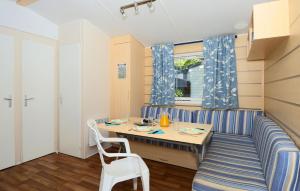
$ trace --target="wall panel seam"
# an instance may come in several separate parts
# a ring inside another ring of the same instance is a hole
[[[239,97],[248,97],[255,98],[253,97],[258,98],[263,98],[263,96],[261,95],[253,95],[241,94],[243,95],[239,94]]]
[[[298,78],[300,77],[300,73],[299,75],[295,75],[283,78],[277,79],[278,80],[273,80],[265,82],[263,83],[265,84],[269,84],[279,82],[288,80]]]
[[[253,82],[255,83],[247,82],[238,82],[238,84],[252,84],[263,85],[263,83],[257,83]]]
[[[298,14],[294,20],[294,21],[291,22],[290,27],[292,27],[298,20],[299,18],[300,20],[300,14]]]
[[[298,107],[300,107],[300,104],[295,103],[291,102],[276,98],[268,96],[265,96],[265,98],[275,100],[280,102],[283,103],[291,105]]]
[[[268,117],[268,115],[272,117],[269,118],[273,119],[271,118],[275,119],[275,123],[277,121],[284,126],[284,128],[288,129],[289,130],[293,133],[298,136],[300,136],[300,134],[299,134],[296,132],[290,127],[282,121],[270,113],[271,112],[266,111],[265,112],[267,115]]]
[[[300,44],[298,44],[298,45],[284,55],[282,56],[276,61],[272,64],[268,66],[265,67],[265,71],[269,70],[270,68],[277,64],[281,61],[287,57],[299,48],[300,48]]]
[[[237,72],[263,72],[263,70],[246,70],[248,71],[244,70],[239,70],[241,71],[238,70]]]
[[[242,60],[247,60],[247,57],[243,57],[239,58],[236,58],[237,61]]]

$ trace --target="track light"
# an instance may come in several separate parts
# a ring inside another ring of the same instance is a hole
[[[153,1],[151,1],[147,3],[148,9],[149,7],[150,12],[153,12],[154,10],[154,6],[152,2]]]
[[[124,9],[122,8],[120,8],[120,12],[121,12],[123,18],[125,19],[127,16]]]
[[[135,1],[134,4],[135,14],[138,15],[139,13],[138,3]]]
[[[153,3],[157,0],[145,0],[137,1],[135,0],[133,3],[120,7],[120,13],[122,14],[123,18],[126,18],[127,16],[125,12],[125,10],[130,8],[134,8],[135,14],[138,15],[140,11],[139,8],[139,6],[146,4],[147,4],[148,7],[151,13],[152,12],[154,11],[154,5]]]

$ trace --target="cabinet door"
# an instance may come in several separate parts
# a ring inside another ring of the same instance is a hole
[[[60,47],[59,70],[59,90],[60,94],[59,117],[59,152],[77,157],[81,157],[81,53],[80,44],[70,44],[68,45],[63,45]]]
[[[22,133],[22,152],[23,162],[24,162],[49,154],[55,152],[55,141],[54,137],[55,127],[55,120],[54,116],[55,112],[54,85],[55,81],[54,74],[55,63],[54,52],[55,48],[49,45],[43,44],[28,40],[24,40],[22,46],[22,72],[23,92]]]
[[[14,58],[15,58],[14,39],[13,37],[0,34],[0,154],[0,170],[15,165],[15,142],[14,119],[14,105],[13,101],[14,95],[14,67],[15,63]]]
[[[113,54],[112,61],[112,71],[111,78],[112,76],[111,99],[111,113],[110,117],[113,118],[126,118],[130,116],[130,81],[130,44],[128,43],[125,43],[121,44],[115,44],[113,47],[112,56]],[[126,77],[124,78],[120,78],[118,72],[119,74],[119,65],[123,64],[127,65],[126,66]]]

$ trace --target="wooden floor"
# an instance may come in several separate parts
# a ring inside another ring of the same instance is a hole
[[[5,170],[0,171],[0,190],[3,191],[78,191],[98,191],[99,180],[100,176],[100,161],[98,155],[95,155],[85,160],[80,159],[61,154],[52,154]],[[175,166],[148,160],[145,160],[150,170],[150,177],[151,191],[191,191],[191,185],[195,171]],[[132,181],[128,181],[126,182],[120,183],[114,186],[113,191],[127,191],[132,190]],[[139,180],[138,190],[142,190],[141,181]]]

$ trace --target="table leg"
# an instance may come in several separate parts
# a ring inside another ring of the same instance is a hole
[[[202,145],[201,157],[201,161],[203,161],[205,156],[206,150],[206,143]]]
[[[199,147],[197,145],[193,145],[192,148],[192,149],[194,152],[196,156],[197,168],[199,167],[200,163],[202,160],[200,160],[199,153]]]
[[[193,147],[192,147],[196,155],[197,161],[197,166],[201,165],[200,164],[200,161],[201,163],[204,159],[206,152],[207,146],[207,142],[208,144],[211,138],[212,134],[211,132],[208,137],[205,141],[203,145],[201,145],[202,149],[201,147],[201,157],[199,157],[199,147],[197,145],[193,145]]]

